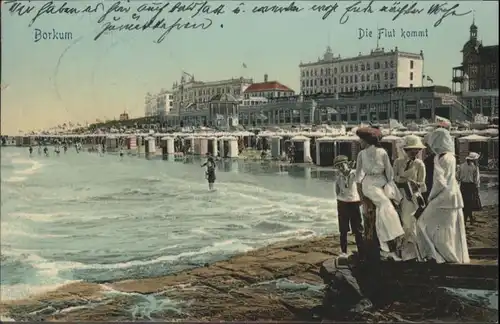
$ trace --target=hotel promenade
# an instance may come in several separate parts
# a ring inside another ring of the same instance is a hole
[[[450,88],[442,86],[432,86],[430,87],[398,88],[388,89],[359,91],[352,93],[348,93],[308,96],[301,95],[289,97],[270,99],[268,103],[252,106],[242,106],[232,95],[214,96],[207,108],[193,109],[186,111],[181,110],[178,115],[171,115],[166,117],[165,122],[168,126],[213,126],[222,124],[230,126],[238,124],[246,126],[256,126],[314,124],[330,122],[335,123],[346,122],[350,124],[357,124],[364,121],[383,122],[389,119],[396,119],[403,122],[424,118],[430,120],[437,115],[452,120],[472,120],[472,112],[453,95]]]

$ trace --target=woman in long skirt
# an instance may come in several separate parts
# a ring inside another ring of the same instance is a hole
[[[465,228],[462,209],[463,201],[456,178],[456,165],[454,141],[447,129],[439,128],[432,132],[428,138],[428,145],[436,155],[434,161],[435,165],[433,179],[433,185],[428,200],[428,205],[417,222],[417,242],[420,260],[434,260],[438,263],[448,262],[453,263],[470,263]]]
[[[362,199],[367,198],[374,204],[376,217],[375,222],[376,231],[380,246],[382,256],[396,260],[400,260],[396,253],[397,248],[396,239],[401,237],[404,233],[398,214],[392,202],[399,204],[401,200],[401,196],[394,182],[394,173],[387,152],[380,145],[379,141],[380,135],[380,130],[373,128],[360,128],[356,133],[360,139],[363,150],[358,154],[356,166],[356,180]]]

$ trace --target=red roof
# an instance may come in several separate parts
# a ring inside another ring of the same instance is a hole
[[[272,81],[268,82],[254,83],[248,87],[245,91],[245,93],[254,92],[275,91],[293,91],[293,90],[286,86],[276,81]]]

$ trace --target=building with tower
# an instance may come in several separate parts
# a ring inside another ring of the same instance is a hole
[[[484,46],[478,36],[478,27],[473,20],[469,30],[469,39],[464,45],[462,51],[462,65],[452,68],[452,91],[459,96],[462,102],[469,107],[474,115],[479,114],[486,116],[498,116],[498,70],[499,54],[498,45]]]
[[[453,68],[452,80],[453,84],[452,90],[455,92],[464,92],[484,90],[498,89],[498,68],[499,54],[498,45],[484,46],[478,37],[478,28],[473,20],[470,30],[469,40],[464,45],[462,51],[462,65]]]

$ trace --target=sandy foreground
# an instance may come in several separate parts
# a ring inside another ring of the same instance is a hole
[[[300,241],[286,241],[233,257],[228,260],[162,277],[114,282],[105,284],[83,283],[69,284],[54,291],[28,299],[0,303],[0,315],[18,321],[101,321],[140,320],[253,321],[257,320],[282,321],[288,320],[319,321],[328,317],[321,312],[323,280],[318,276],[321,263],[339,253],[338,238],[330,236]],[[498,314],[479,303],[456,301],[454,306],[448,295],[439,290],[432,292],[407,292],[397,301],[357,318],[345,318],[342,320],[382,321],[431,321],[435,322],[458,321],[498,321]],[[478,222],[474,227],[467,226],[469,247],[498,247],[498,206],[491,206],[476,214]]]

